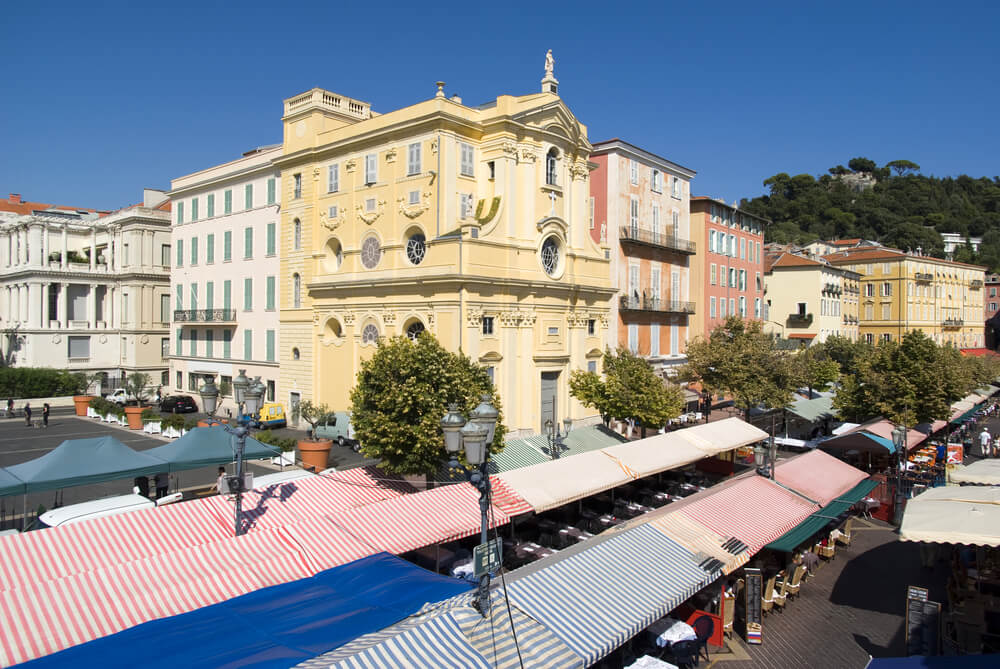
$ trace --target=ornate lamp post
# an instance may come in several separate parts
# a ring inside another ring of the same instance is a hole
[[[571,427],[572,421],[568,417],[563,419],[564,430],[561,434],[558,425],[554,425],[552,420],[546,420],[544,425],[549,447],[549,454],[552,459],[558,459],[565,446],[565,439],[569,432]]]
[[[480,496],[479,503],[481,514],[481,545],[488,546],[488,515],[491,493],[490,479],[488,471],[489,445],[493,442],[499,411],[491,404],[489,394],[483,394],[481,403],[471,412],[468,421],[458,410],[458,404],[449,404],[449,409],[441,421],[441,426],[446,450],[450,457],[450,468],[459,469],[460,465],[457,459],[458,453],[464,449],[468,467],[462,467],[470,483],[479,490]],[[477,600],[477,608],[485,618],[488,614],[490,575],[487,570],[480,578]]]
[[[892,440],[897,452],[897,465],[896,490],[894,508],[894,523],[897,525],[901,524],[903,514],[904,496],[902,488],[902,475],[905,461],[906,441],[907,434],[905,425],[897,425],[892,432]]]
[[[209,417],[212,418],[217,408],[219,393],[218,389],[214,382],[214,375],[206,375],[205,381],[199,390],[199,394],[202,400],[202,408]]]
[[[242,419],[243,405],[245,398],[245,394],[251,382],[245,373],[245,369],[241,369],[238,376],[232,381],[234,396],[234,400],[237,406],[239,419]]]

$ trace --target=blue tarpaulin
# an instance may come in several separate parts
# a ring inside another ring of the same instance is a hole
[[[77,666],[182,669],[236,667],[288,667],[331,650],[362,635],[388,627],[420,610],[427,603],[440,601],[469,591],[471,584],[430,572],[387,553],[380,553],[320,573],[310,578],[264,589],[218,604],[169,618],[153,621],[18,666],[30,668]]]

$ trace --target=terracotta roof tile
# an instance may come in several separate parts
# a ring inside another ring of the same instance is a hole
[[[26,201],[22,200],[19,194],[11,194],[5,199],[0,199],[0,211],[10,212],[22,215],[29,215],[34,211],[39,210],[54,209],[73,212],[82,211],[90,213],[96,213],[104,215],[108,213],[107,211],[85,208]]]

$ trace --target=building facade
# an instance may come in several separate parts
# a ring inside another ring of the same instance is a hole
[[[28,367],[53,367],[103,376],[103,388],[120,385],[131,372],[149,373],[154,384],[161,383],[167,370],[169,313],[163,309],[169,289],[170,220],[169,199],[161,191],[145,190],[143,203],[110,213],[26,203],[12,195],[0,211],[0,326],[10,334],[3,343],[4,352],[13,344],[13,365]]]
[[[592,171],[590,180],[591,212],[589,229],[593,243],[611,247],[611,282],[618,293],[610,306],[610,324],[606,345],[612,349],[621,346],[646,358],[657,372],[665,372],[686,360],[684,353],[689,334],[689,321],[695,318],[695,306],[690,297],[691,275],[689,258],[695,254],[696,245],[690,238],[690,182],[695,172],[620,140],[596,143],[590,160],[598,166]]]
[[[506,427],[515,435],[538,432],[547,420],[590,418],[593,413],[569,397],[568,374],[600,359],[608,325],[609,250],[588,235],[590,145],[585,128],[559,98],[554,77],[548,71],[540,94],[504,97],[478,107],[465,106],[457,96],[445,97],[443,82],[431,99],[378,116],[366,103],[316,88],[284,101],[284,155],[279,161],[283,191],[280,281],[281,367],[278,399],[291,405],[308,398],[344,410],[362,361],[373,354],[380,338],[430,330],[447,350],[461,351],[488,368],[501,397]]]
[[[986,349],[997,350],[1000,339],[997,335],[997,331],[1000,330],[1000,319],[997,315],[1000,311],[1000,297],[998,293],[1000,289],[1000,275],[990,273],[985,276],[984,292],[985,322],[984,342]]]
[[[896,249],[881,247],[858,247],[841,251],[824,257],[832,264],[861,274],[859,304],[859,338],[872,343],[899,339],[908,330],[921,330],[939,343],[949,343],[961,348],[980,348],[984,346],[984,330],[983,325],[985,268],[926,256],[908,254]]]
[[[274,401],[279,374],[278,355],[280,336],[278,303],[281,178],[272,161],[281,156],[281,145],[250,150],[239,159],[172,180],[170,194],[173,212],[172,241],[171,310],[170,391],[191,394],[196,397],[207,376],[230,384],[243,368],[251,378],[259,376],[267,389],[266,400]],[[218,411],[236,411],[231,392],[220,399]]]
[[[759,320],[763,318],[763,253],[764,229],[771,222],[714,199],[697,195],[690,202],[692,239],[697,241],[701,249],[692,259],[692,299],[700,310],[701,317],[694,319],[691,336],[706,336],[730,315]]]
[[[859,334],[858,310],[860,287],[860,274],[831,264],[823,259],[785,252],[767,254],[765,258],[765,301],[763,330],[784,338],[798,340],[807,344],[824,341],[831,336],[843,336],[857,341]]]

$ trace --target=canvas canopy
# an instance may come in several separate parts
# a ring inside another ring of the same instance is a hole
[[[61,443],[57,448],[34,460],[8,467],[6,472],[24,483],[24,490],[18,491],[27,493],[57,489],[152,474],[166,470],[166,464],[161,458],[152,455],[152,451],[136,452],[110,435],[102,437],[68,440]]]
[[[228,463],[236,460],[236,437],[220,426],[195,428],[175,441],[143,452],[165,462],[171,472],[188,470],[206,466]],[[276,447],[267,445],[248,436],[245,444],[244,459],[263,459],[278,455],[281,451]]]
[[[985,459],[966,466],[959,466],[949,474],[950,481],[958,483],[966,483],[988,485],[1000,485],[1000,460],[989,459]]]
[[[619,461],[602,451],[593,451],[499,474],[498,478],[518,494],[539,513],[615,487],[636,478],[635,474],[623,466]]]
[[[930,489],[908,501],[899,532],[901,541],[1000,546],[1000,488],[973,486],[948,486]]]
[[[25,486],[24,482],[8,472],[5,468],[0,468],[0,496],[25,494]]]
[[[823,506],[827,505],[842,493],[851,489],[861,481],[867,478],[866,473],[839,460],[821,451],[813,451],[799,457],[780,462],[775,468],[775,479],[778,483],[799,493]]]

